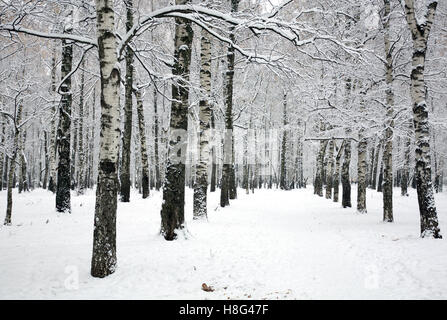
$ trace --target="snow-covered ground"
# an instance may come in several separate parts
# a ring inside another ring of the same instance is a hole
[[[343,209],[339,204],[313,195],[312,188],[291,191],[269,190],[255,190],[254,194],[247,195],[239,189],[238,199],[232,202],[230,207],[222,209],[218,206],[219,193],[212,193],[209,200],[209,222],[192,221],[192,190],[187,190],[186,210],[189,239],[167,242],[159,234],[161,193],[152,193],[149,199],[142,200],[136,192],[132,192],[131,203],[119,203],[117,229],[118,267],[114,274],[104,279],[92,278],[89,273],[93,232],[94,192],[90,190],[85,196],[72,196],[72,215],[59,215],[54,210],[54,196],[43,189],[24,194],[14,194],[13,225],[8,227],[0,226],[0,299],[94,299],[247,299],[367,299],[432,299],[447,298],[447,193],[436,195],[443,240],[420,239],[416,193],[412,189],[409,197],[401,197],[398,188],[394,191],[395,223],[387,224],[381,222],[382,209],[381,194],[368,190],[367,200],[368,214],[357,214],[355,208],[356,189],[353,185],[353,209]],[[6,205],[6,191],[0,193],[0,211],[2,220]],[[202,282],[215,288],[214,292],[201,291]]]

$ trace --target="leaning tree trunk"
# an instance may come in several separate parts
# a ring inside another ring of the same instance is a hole
[[[56,122],[58,110],[56,107],[56,101],[51,101],[52,106],[51,107],[50,133],[49,146],[50,150],[49,155],[49,167],[50,167],[48,188],[51,192],[56,193],[57,169],[56,157],[57,149],[57,142]],[[53,51],[52,61],[51,78],[51,92],[54,97],[56,94],[56,46],[54,46]]]
[[[17,113],[15,117],[14,126],[14,140],[12,156],[10,159],[10,163],[8,175],[7,194],[7,207],[6,214],[4,222],[4,225],[11,225],[12,205],[13,202],[12,197],[12,190],[14,186],[14,172],[15,174],[17,156],[19,151],[20,128],[22,115],[23,105],[21,100],[17,106]]]
[[[424,77],[426,52],[428,39],[434,19],[437,6],[437,1],[430,1],[427,12],[423,24],[418,24],[416,17],[413,0],[405,0],[405,9],[407,22],[412,33],[413,45],[413,50],[411,80],[411,95],[413,106],[413,110],[416,146],[415,153],[416,168],[415,173],[420,214],[421,228],[421,237],[434,238],[442,238],[439,227],[431,177],[430,130],[426,100],[426,87]]]
[[[95,277],[104,277],[114,272],[116,268],[116,218],[118,183],[117,169],[119,153],[120,123],[120,97],[119,93],[120,83],[120,71],[117,56],[113,4],[113,0],[96,0],[97,28],[98,47],[100,63],[101,95],[101,127],[98,174],[96,194],[95,216],[94,221],[93,248],[91,268],[91,275]]]
[[[192,39],[193,39],[193,31],[189,20],[181,18],[175,18],[174,57],[174,64],[172,68],[173,75],[180,78],[177,82],[172,85],[172,94],[169,143],[168,158],[166,167],[165,180],[163,187],[163,202],[161,212],[161,233],[166,240],[173,240],[177,238],[177,231],[184,228],[185,173],[186,150],[189,101],[189,79]],[[189,4],[189,0],[175,0],[177,5]]]
[[[341,177],[342,187],[342,207],[344,208],[353,206],[351,204],[351,187],[349,170],[351,158],[351,141],[349,138],[345,140],[344,147],[344,155],[343,160]]]
[[[210,124],[211,110],[209,101],[209,97],[211,93],[211,42],[209,33],[203,29],[201,31],[201,55],[200,78],[200,82],[201,88],[204,92],[205,97],[200,100],[199,107],[199,122],[200,122],[198,162],[196,166],[196,173],[194,189],[194,206],[193,211],[194,219],[207,219],[207,198],[208,172],[209,152]]]
[[[393,163],[392,159],[393,145],[394,112],[393,108],[394,104],[394,95],[392,87],[393,83],[393,64],[392,51],[390,41],[390,15],[391,11],[390,6],[390,0],[384,0],[385,7],[384,20],[384,26],[385,32],[384,39],[384,43],[386,58],[386,77],[385,79],[387,88],[386,89],[386,105],[387,109],[386,111],[387,117],[385,133],[385,143],[383,153],[383,162],[384,166],[383,181],[383,222],[393,222]]]
[[[126,49],[126,54],[125,58],[126,64],[125,92],[124,113],[125,113],[124,128],[122,139],[121,168],[120,166],[120,200],[123,202],[130,202],[130,188],[131,184],[130,177],[131,141],[132,133],[132,114],[133,74],[133,63],[134,57],[129,45]],[[133,5],[132,0],[125,0],[127,20],[126,21],[126,31],[129,32],[133,25]]]
[[[135,91],[137,103],[138,124],[140,140],[141,166],[142,164],[142,177],[141,182],[142,188],[142,198],[144,199],[149,196],[149,163],[148,158],[146,137],[144,113],[143,104],[143,100],[140,89]]]
[[[73,53],[73,42],[69,40],[62,40],[62,51],[61,74],[61,78],[63,81],[60,88],[61,96],[61,100],[59,110],[58,141],[58,156],[59,156],[57,172],[56,199],[56,210],[59,212],[71,212],[70,193],[71,172],[70,161],[70,135],[72,99],[72,92],[71,77]]]

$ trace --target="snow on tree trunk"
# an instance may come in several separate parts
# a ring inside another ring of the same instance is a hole
[[[366,156],[367,150],[367,139],[363,135],[363,128],[359,132],[359,140],[357,150],[358,148],[358,163],[357,167],[358,169],[357,173],[358,177],[357,194],[357,211],[360,213],[367,213],[366,202],[366,192],[367,180],[366,182],[367,168]]]
[[[384,0],[385,7],[384,18],[384,44],[386,59],[386,72],[385,79],[387,88],[386,89],[386,117],[387,115],[386,123],[384,144],[383,157],[383,164],[384,168],[383,175],[383,222],[393,222],[393,150],[394,110],[394,95],[392,85],[393,87],[393,60],[390,39],[390,15],[391,11],[390,6],[390,0]]]
[[[4,222],[4,225],[11,225],[12,207],[13,202],[12,195],[12,190],[14,186],[14,172],[15,174],[17,156],[19,151],[19,146],[20,132],[19,128],[21,124],[23,105],[23,101],[19,101],[17,105],[17,112],[15,116],[14,123],[14,138],[12,155],[10,161],[8,176],[7,193],[7,205],[6,214]]]
[[[327,164],[326,191],[325,195],[326,199],[331,199],[332,197],[333,179],[335,162],[334,159],[334,151],[335,143],[333,139],[331,139],[329,143],[329,147],[327,159],[328,159]]]
[[[172,68],[173,75],[179,78],[172,86],[172,94],[169,143],[168,158],[166,167],[165,180],[163,187],[163,202],[161,212],[161,232],[166,240],[173,240],[177,238],[177,234],[179,230],[184,229],[185,173],[186,150],[187,140],[186,134],[188,122],[189,96],[189,79],[192,39],[193,39],[193,31],[191,27],[191,22],[182,18],[175,18],[174,55],[174,64]],[[180,5],[190,2],[187,0],[176,0],[176,5]]]
[[[159,160],[159,121],[158,112],[157,97],[158,97],[157,93],[157,89],[154,85],[153,97],[154,111],[154,157],[155,165],[154,163],[155,169],[155,187],[157,191],[160,189],[161,185],[160,167]]]
[[[140,90],[136,90],[135,94],[137,102],[138,127],[139,128],[140,144],[140,153],[142,169],[141,185],[142,187],[142,198],[144,199],[149,196],[149,165],[147,148],[146,133],[146,129],[145,131],[146,126],[144,116],[143,102],[143,98]]]
[[[427,50],[427,42],[434,19],[437,6],[437,1],[432,1],[429,3],[423,24],[418,24],[415,11],[414,0],[405,0],[405,10],[407,22],[411,32],[413,41],[412,71],[411,74],[411,97],[413,105],[413,116],[416,143],[415,154],[416,167],[415,174],[416,181],[421,225],[421,237],[434,238],[442,238],[439,227],[431,177],[430,131],[430,127],[428,119],[428,110],[426,102],[426,87],[424,77],[425,61]]]
[[[346,138],[344,145],[344,151],[342,169],[341,175],[342,189],[342,208],[351,207],[351,190],[350,175],[349,168],[350,170],[351,152],[351,140]],[[349,130],[346,131],[349,132]]]
[[[283,100],[283,132],[281,148],[281,153],[280,174],[280,188],[283,190],[288,190],[288,187],[286,179],[287,172],[286,171],[287,146],[287,97],[286,93],[284,93]]]
[[[125,57],[126,65],[125,92],[124,113],[125,117],[124,124],[124,130],[122,138],[122,151],[121,156],[120,179],[120,200],[123,202],[130,202],[130,188],[131,184],[130,177],[131,141],[132,133],[132,111],[133,105],[132,101],[133,89],[133,66],[134,54],[128,45]],[[125,0],[126,10],[126,31],[128,32],[133,26],[133,0]]]
[[[215,142],[213,141],[211,149],[211,155],[212,161],[211,166],[211,175],[210,188],[210,192],[215,192],[216,188],[217,168],[217,158],[216,151]],[[215,135],[215,118],[213,109],[211,109],[211,116],[210,121],[211,127],[211,131],[213,138]]]
[[[44,132],[44,139],[43,143],[44,151],[45,171],[43,180],[42,184],[42,188],[45,189],[47,188],[49,172],[49,164],[48,145],[48,133],[45,129]],[[0,176],[1,178],[1,173]]]
[[[405,138],[404,153],[404,163],[402,171],[401,188],[401,195],[404,196],[408,196],[409,175],[410,162],[411,146],[411,141],[410,137]],[[411,126],[410,124],[410,129],[412,129]]]
[[[73,42],[69,40],[62,40],[62,51],[61,74],[61,78],[63,82],[60,87],[61,97],[61,101],[59,107],[59,121],[57,137],[58,139],[58,159],[57,174],[56,197],[56,210],[59,212],[70,212],[71,210],[70,190],[71,186],[71,174],[70,143],[71,135],[70,131],[71,121],[72,97],[72,88],[71,77],[73,54]],[[71,33],[72,26],[69,24],[66,28],[65,33]],[[71,9],[68,12],[69,19],[71,22],[73,13]]]
[[[77,190],[77,194],[80,195],[84,194],[85,186],[85,159],[84,138],[83,134],[84,128],[84,92],[85,76],[84,72],[85,66],[85,62],[83,59],[81,69],[82,67],[80,90],[79,117],[78,130],[78,169]]]
[[[335,172],[333,178],[333,189],[334,187],[333,199],[334,203],[339,201],[339,194],[340,174],[340,167],[341,157],[343,153],[344,149],[345,141],[344,139],[338,151],[338,152],[336,156],[335,168]]]
[[[199,107],[199,120],[200,124],[199,139],[199,158],[196,167],[196,173],[194,189],[194,201],[193,211],[194,219],[207,219],[207,197],[208,175],[209,149],[210,127],[211,107],[210,109],[209,97],[211,94],[211,43],[210,36],[203,28],[201,31],[201,54],[200,77],[200,85],[205,97],[200,100]]]
[[[117,170],[119,151],[120,125],[120,97],[119,93],[120,83],[120,71],[117,56],[114,17],[113,0],[96,0],[97,28],[98,47],[100,63],[101,89],[101,126],[99,160],[95,210],[91,275],[95,277],[104,277],[114,272],[116,267],[116,218],[118,183]]]
[[[225,96],[225,103],[226,107],[225,114],[225,128],[224,151],[224,159],[221,184],[221,194],[220,203],[221,207],[229,206],[229,199],[235,199],[237,195],[235,183],[234,153],[233,124],[233,85],[235,56],[235,48],[230,44],[227,51],[227,62]],[[239,3],[239,0],[231,0],[231,12],[237,12]],[[229,38],[234,44],[235,40],[234,27],[230,27],[230,33]]]
[[[320,141],[320,146],[316,161],[316,173],[314,185],[314,194],[316,194],[321,197],[323,196],[323,171],[325,154],[328,143],[328,139],[325,139]],[[320,127],[320,132],[326,131],[325,130],[325,125],[321,120]]]
[[[48,189],[54,193],[56,192],[57,170],[56,156],[57,150],[57,145],[56,141],[57,137],[56,126],[56,122],[58,111],[56,107],[56,101],[50,101],[52,105],[51,107],[50,134],[50,139],[49,146],[50,150],[49,161],[50,170],[49,177]],[[55,100],[56,100],[56,52],[56,45],[53,48],[52,60],[51,77],[51,93]]]

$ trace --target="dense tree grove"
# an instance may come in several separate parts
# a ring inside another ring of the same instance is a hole
[[[131,188],[137,188],[148,202],[156,189],[164,193],[161,211],[161,221],[160,232],[167,241],[188,235],[185,223],[185,187],[194,188],[194,219],[207,221],[207,192],[220,192],[220,207],[231,206],[240,188],[251,194],[261,188],[287,190],[314,187],[315,201],[335,201],[345,208],[354,207],[358,213],[368,214],[368,192],[375,188],[383,193],[383,222],[394,222],[393,188],[400,188],[400,196],[407,197],[409,187],[417,189],[422,237],[441,238],[434,193],[443,191],[447,132],[447,2],[432,0],[345,0],[338,1],[186,0],[123,0],[7,1],[0,2],[0,188],[7,190],[6,226],[14,220],[13,188],[25,193],[41,187],[54,193],[56,211],[70,214],[72,189],[80,196],[89,188],[96,189],[96,198],[91,275],[103,278],[116,270],[116,217],[118,201],[131,202]],[[356,203],[352,203],[351,192],[357,192]]]

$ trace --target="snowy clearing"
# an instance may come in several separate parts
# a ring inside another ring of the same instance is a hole
[[[410,198],[403,197],[395,190],[395,223],[389,224],[382,223],[382,194],[367,190],[368,213],[364,215],[357,214],[354,209],[342,209],[340,204],[315,196],[311,188],[290,191],[270,190],[256,190],[254,194],[246,195],[244,190],[239,190],[238,199],[225,209],[218,207],[218,193],[210,193],[208,223],[192,221],[192,191],[187,189],[186,220],[190,236],[188,240],[166,241],[159,235],[161,194],[154,192],[145,201],[133,190],[131,203],[119,203],[117,231],[118,268],[115,273],[104,279],[90,277],[95,191],[89,190],[85,196],[72,196],[72,215],[57,214],[54,209],[54,197],[50,192],[40,189],[30,193],[14,195],[13,226],[0,226],[0,299],[11,299],[248,299],[447,299],[447,244],[445,240],[419,239],[419,216],[415,191],[411,189]],[[447,193],[436,195],[441,231],[447,231]],[[5,212],[6,192],[0,193],[0,212]],[[206,292],[201,290],[202,283],[212,286],[216,291]]]

